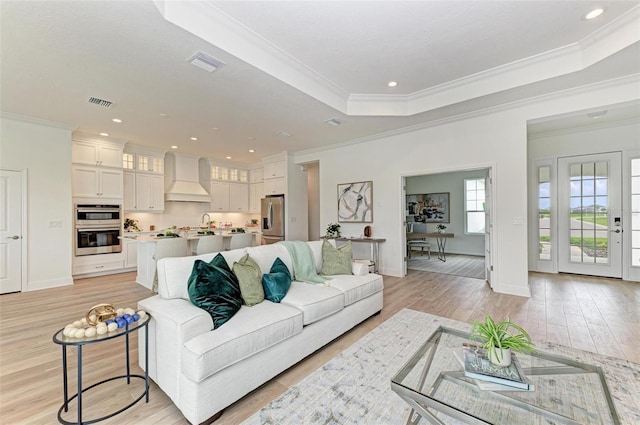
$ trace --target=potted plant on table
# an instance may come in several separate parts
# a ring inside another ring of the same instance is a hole
[[[471,335],[471,339],[477,340],[481,343],[482,347],[486,349],[489,360],[494,364],[498,366],[509,366],[511,363],[511,352],[513,351],[518,353],[531,352],[535,351],[534,345],[528,333],[520,326],[510,320],[508,316],[497,322],[487,313],[483,322],[478,321],[474,321]]]
[[[447,227],[446,226],[442,224],[438,224],[436,227],[438,233],[443,233],[444,231]]]
[[[340,226],[341,228],[340,224],[334,223],[330,223],[327,228],[326,231],[326,235],[324,235],[328,238],[333,238],[340,237],[341,235]]]

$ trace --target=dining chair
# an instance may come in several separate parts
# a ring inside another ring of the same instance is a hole
[[[196,255],[199,255],[207,253],[211,253],[220,252],[224,250],[224,241],[222,235],[213,235],[209,236],[203,236],[199,238],[196,249]]]
[[[425,240],[426,238],[419,239],[407,240],[407,254],[408,258],[411,258],[411,254],[412,248],[420,248],[421,253],[424,254],[425,249],[427,250],[428,258],[429,260],[431,257],[431,244]],[[407,233],[414,233],[414,222],[407,222]]]
[[[232,235],[229,248],[231,250],[248,247],[252,246],[254,235],[253,233],[238,233]]]

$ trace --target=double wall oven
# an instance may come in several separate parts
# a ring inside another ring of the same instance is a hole
[[[122,205],[75,204],[75,256],[111,253],[118,253],[122,251],[121,235],[122,217]]]

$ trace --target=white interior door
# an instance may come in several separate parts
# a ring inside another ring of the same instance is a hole
[[[493,227],[492,218],[492,170],[488,169],[485,179],[485,279],[492,288],[493,275],[492,254],[491,243],[492,245],[492,225]]]
[[[558,158],[558,271],[564,272],[621,278],[622,274],[622,224],[621,191],[622,184],[621,169],[621,152]]]
[[[22,291],[22,267],[21,262],[22,240],[22,211],[21,172],[0,170],[0,294]]]

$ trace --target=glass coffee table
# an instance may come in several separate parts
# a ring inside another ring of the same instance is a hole
[[[423,418],[430,424],[454,423],[483,424],[620,424],[602,369],[598,366],[582,363],[561,356],[540,352],[529,355],[517,354],[518,359],[528,380],[534,385],[534,391],[481,389],[485,384],[465,377],[462,362],[462,344],[469,341],[469,333],[458,330],[440,326],[418,350],[392,379],[391,388],[412,407],[406,424],[417,424]]]

